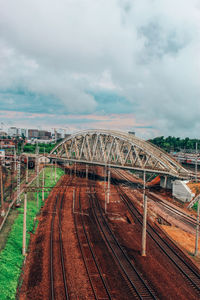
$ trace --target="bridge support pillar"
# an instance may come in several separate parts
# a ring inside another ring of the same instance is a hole
[[[162,188],[168,189],[172,189],[172,183],[173,179],[172,178],[167,176],[166,174],[165,176],[161,176],[160,185]]]
[[[167,186],[167,176],[164,176],[164,178],[163,187],[166,188]]]
[[[86,163],[86,179],[88,179],[88,165]]]
[[[72,177],[72,167],[71,166],[69,167],[70,173],[70,177]]]

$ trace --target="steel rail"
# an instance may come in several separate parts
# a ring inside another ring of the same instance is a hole
[[[155,242],[159,247],[175,265],[181,272],[191,283],[194,288],[200,293],[200,275],[195,269],[191,267],[187,261],[180,255],[176,252],[174,248],[166,241],[160,235],[148,222],[147,227],[147,232],[149,235]],[[122,191],[120,187],[118,187],[119,192],[122,198],[122,199],[127,206],[129,210],[129,211],[133,216],[137,218],[138,222],[142,225],[142,216],[139,211],[135,208],[132,202],[128,196]],[[177,247],[173,242],[171,243],[176,247]],[[180,248],[179,251],[181,251]]]
[[[147,192],[147,195],[149,199],[155,202],[156,202],[162,206],[167,210],[168,210],[173,213],[181,217],[181,219],[184,223],[188,223],[191,227],[192,225],[195,229],[195,227],[197,224],[195,219],[187,214],[177,209],[162,201],[162,199],[159,199],[155,196],[151,194],[153,193]]]
[[[67,188],[67,186],[66,186],[64,191],[63,194],[59,193],[56,198],[56,200],[54,206],[54,212],[52,217],[50,235],[50,271],[51,291],[51,299],[53,300],[55,299],[55,295],[54,280],[55,280],[53,264],[53,241],[54,223],[55,219],[56,211],[57,206],[59,197],[61,196],[60,206],[58,211],[59,225],[58,223],[59,231],[59,237],[60,253],[61,263],[62,273],[64,288],[65,296],[67,300],[69,300],[69,294],[67,285],[65,268],[63,250],[62,232],[61,225],[61,213],[63,202],[64,197],[64,193]]]
[[[88,265],[87,267],[86,259],[83,253],[83,248],[81,243],[80,238],[78,231],[77,220],[76,216],[74,213],[74,218],[75,230],[79,246],[81,254],[84,264],[89,280],[94,296],[95,300],[97,300],[98,299],[93,285],[92,280],[90,275]]]
[[[110,293],[106,283],[104,279],[98,262],[95,254],[92,248],[90,240],[85,226],[84,215],[83,217],[82,210],[81,199],[80,195],[81,191],[79,189],[79,205],[81,220],[83,230],[85,238],[86,238],[87,244],[89,248],[91,254],[95,265],[105,290],[109,300],[113,299]],[[91,277],[89,274],[89,269],[86,262],[86,259],[84,258],[84,262],[86,267],[87,273],[88,273],[90,282],[92,282]],[[95,291],[94,286],[92,283],[92,289],[96,300],[97,298],[98,300],[97,294]],[[84,253],[82,246],[79,248],[81,249],[82,257],[84,257]],[[79,239],[79,245],[81,245],[80,236],[78,235],[79,236],[78,241]],[[77,227],[77,221],[76,223],[76,229]],[[78,234],[78,229],[77,232]],[[75,218],[76,220],[76,217]]]
[[[124,274],[126,279],[130,285],[131,287],[132,293],[134,293],[134,297],[138,298],[139,299],[146,299],[144,298],[153,299],[157,299],[153,292],[148,286],[143,279],[136,269],[123,249],[117,240],[106,219],[103,214],[102,209],[99,203],[93,194],[92,196],[91,194],[90,200],[92,197],[94,205],[92,206],[95,217],[96,220],[107,243],[115,258]],[[119,250],[123,257],[131,268],[132,272],[132,277],[134,277],[134,281],[130,278],[131,276],[130,275],[124,266],[120,258],[119,259],[119,254],[116,253],[116,249],[114,249],[114,244]],[[103,222],[105,226],[107,231],[112,238],[112,242],[110,242],[100,221],[96,211],[97,207],[100,214]],[[140,293],[138,290],[140,288]]]
[[[54,280],[53,263],[53,234],[54,220],[56,211],[56,207],[58,199],[58,195],[56,198],[56,201],[54,207],[54,212],[52,218],[51,224],[50,237],[50,274],[51,290],[51,299],[53,300],[55,299],[54,288]]]
[[[165,203],[161,198],[160,200],[159,196],[155,195],[149,191],[147,189],[146,192],[145,192],[149,199],[153,201],[158,203],[168,210],[174,213],[175,214],[180,216],[182,221],[185,223],[189,224],[191,226],[196,226],[196,220],[191,216],[186,213],[179,210],[174,207],[170,206],[170,204]],[[132,184],[139,185],[141,188],[142,191],[142,187],[141,184],[132,182],[128,177],[123,174],[122,174],[117,170],[113,171],[118,175],[120,176],[128,182],[129,182],[130,186]],[[141,194],[143,193],[141,191],[137,189]]]
[[[61,225],[61,220],[62,216],[61,215],[63,203],[64,195],[65,197],[65,193],[66,189],[63,193],[62,197],[61,195],[61,200],[59,212],[59,239],[60,249],[61,259],[62,271],[63,279],[65,294],[66,299],[69,300],[69,293],[67,285],[66,275],[65,268],[64,258],[63,249],[62,230]]]

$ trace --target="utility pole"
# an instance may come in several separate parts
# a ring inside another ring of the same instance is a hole
[[[105,215],[107,212],[107,192],[105,188]]]
[[[146,234],[147,218],[147,197],[148,196],[144,195],[144,204],[143,219],[142,237],[142,251],[141,255],[144,256],[146,256]]]
[[[25,190],[24,199],[24,209],[23,224],[23,244],[22,253],[25,257],[26,251],[26,222],[27,206],[27,193]]]
[[[109,204],[110,190],[110,167],[108,170],[108,179],[107,192],[107,203]]]
[[[29,175],[28,168],[29,158],[27,154],[27,162],[26,175],[26,183],[28,183],[28,179]]]
[[[145,193],[146,185],[146,172],[144,169],[143,178],[143,206],[144,204]]]
[[[107,172],[107,167],[105,164],[104,171],[104,188],[106,191],[106,186]]]
[[[53,161],[52,159],[51,166],[51,184],[53,184]]]
[[[2,169],[2,165],[0,165],[0,173],[1,187],[1,216],[3,217],[5,214],[5,208],[4,201],[3,186],[3,178]]]
[[[21,171],[21,166],[20,157],[19,157],[17,165],[17,203],[18,205],[21,201],[20,196],[20,191],[21,177],[20,179],[21,173],[20,175]]]
[[[195,180],[197,183],[197,157],[198,159],[197,145],[198,145],[196,141],[196,153],[195,166]]]
[[[195,251],[194,256],[197,256],[198,254],[198,249],[199,233],[199,223],[200,207],[200,200],[198,200],[197,207],[197,221],[196,232],[195,247]]]
[[[45,167],[43,164],[42,177],[42,201],[44,201],[44,190],[45,178],[45,174],[44,169],[45,171]]]
[[[10,200],[12,200],[13,190],[13,179],[14,165],[13,161],[11,161],[11,178],[10,193]]]
[[[39,205],[39,195],[38,191],[39,187],[39,149],[38,144],[37,142],[36,151],[36,173],[37,183],[36,181],[37,189],[37,208]]]
[[[14,148],[14,171],[18,170],[17,169],[16,162],[16,148]]]
[[[44,149],[44,158],[43,169],[43,173],[42,188],[42,201],[44,201],[44,193],[45,179],[45,147]]]
[[[56,159],[55,162],[55,183],[56,181],[56,175],[57,177],[56,171],[57,173],[56,168]]]

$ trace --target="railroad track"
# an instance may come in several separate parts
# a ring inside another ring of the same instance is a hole
[[[161,206],[167,211],[171,213],[174,216],[178,216],[179,219],[184,223],[195,229],[197,224],[195,218],[182,211],[181,211],[177,208],[174,207],[162,200],[159,196],[155,195],[151,192],[149,190],[145,190],[147,191],[145,192],[149,199],[153,201],[158,203]],[[120,176],[127,181],[130,185],[133,184],[129,178],[123,174],[122,175],[119,171],[115,170],[114,173],[115,173],[119,176]],[[141,187],[141,193],[138,188],[138,190],[141,194],[142,196],[142,185]]]
[[[130,299],[157,299],[154,291],[142,277],[140,273],[136,269],[127,255],[122,246],[118,242],[105,217],[101,207],[94,194],[90,194],[90,200],[92,209],[96,222],[98,225],[107,244],[110,249],[112,254],[120,269],[123,274],[126,284],[130,294]]]
[[[159,196],[155,195],[152,193],[148,191],[146,193],[148,197],[149,198],[155,202],[156,202],[161,206],[174,215],[178,215],[181,221],[189,225],[194,229],[196,228],[197,223],[195,219],[191,216],[181,211],[180,210],[173,207],[169,204],[168,204],[161,199],[160,200]]]
[[[177,268],[185,277],[190,284],[194,287],[196,291],[200,294],[200,275],[198,271],[192,266],[189,263],[187,257],[186,258],[184,254],[171,240],[169,244],[148,222],[147,227],[147,232],[148,234],[154,241],[163,252],[174,264]],[[123,192],[119,186],[117,186],[117,189],[120,195],[122,200],[123,200],[132,216],[137,219],[140,224],[142,225],[142,216],[139,211],[135,208],[130,198]]]
[[[66,275],[64,258],[63,251],[63,245],[62,234],[61,223],[62,219],[61,214],[63,202],[65,196],[65,192],[67,188],[65,188],[65,189],[62,193],[60,192],[58,193],[54,207],[53,215],[52,217],[50,235],[50,272],[51,292],[51,299],[53,300],[57,298],[58,299],[56,296],[55,289],[55,279],[56,277],[54,271],[54,237],[53,238],[55,223],[55,217],[58,211],[58,220],[59,240],[60,256],[60,260],[62,272],[63,285],[64,291],[65,299],[70,299],[69,297],[69,293],[67,285]],[[56,255],[58,255],[58,253],[55,254]]]
[[[112,299],[112,297],[102,272],[96,256],[92,246],[88,232],[85,224],[84,217],[82,209],[81,200],[81,190],[80,187],[78,191],[79,209],[79,213],[74,214],[74,219],[75,229],[81,254],[86,270],[92,290],[94,298],[94,299],[98,300],[99,299]],[[79,225],[81,224],[82,226]]]

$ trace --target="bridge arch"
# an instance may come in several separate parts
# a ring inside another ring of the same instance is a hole
[[[188,171],[182,167],[179,163],[168,154],[162,150],[148,142],[145,141],[133,135],[128,133],[110,130],[83,130],[75,133],[66,138],[51,151],[50,156],[52,158],[56,158],[62,160],[71,161],[89,164],[93,164],[128,169],[151,172],[181,178],[187,178],[189,175]]]

